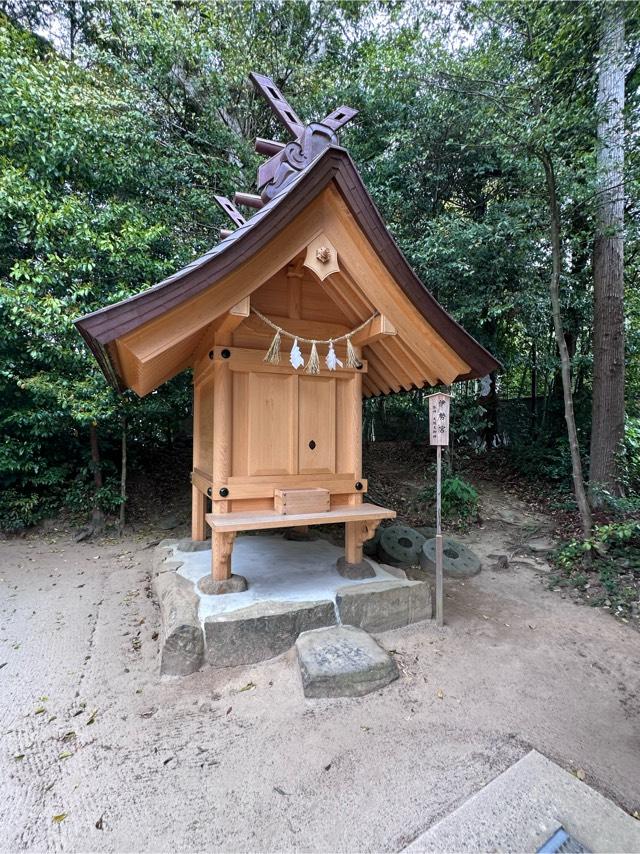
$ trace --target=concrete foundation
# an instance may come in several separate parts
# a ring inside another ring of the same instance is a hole
[[[158,579],[174,576],[175,582],[163,581],[162,586],[184,594],[187,589],[192,597],[190,636],[203,638],[204,652],[198,660],[188,647],[189,660],[184,663],[184,672],[193,672],[196,660],[218,667],[251,664],[279,655],[292,647],[300,633],[345,622],[375,632],[396,628],[431,617],[431,594],[428,584],[401,579],[372,560],[367,562],[373,577],[347,583],[337,570],[337,560],[344,552],[323,539],[301,542],[286,540],[280,536],[238,536],[233,550],[232,571],[246,579],[248,589],[223,595],[208,595],[206,582],[210,578],[211,550],[180,541],[164,541],[158,546],[155,563]],[[169,623],[172,598],[160,599],[163,623]],[[162,672],[177,674],[181,672],[172,649],[171,668],[164,664]],[[161,644],[161,662],[167,657]]]

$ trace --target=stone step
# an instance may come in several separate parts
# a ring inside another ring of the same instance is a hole
[[[386,686],[398,677],[397,665],[391,656],[364,630],[351,626],[340,625],[304,632],[295,640],[304,693],[309,698],[359,697]]]
[[[465,852],[472,854],[487,852],[536,852],[560,827],[590,852],[640,852],[640,823],[602,795],[536,751],[532,751],[447,816],[436,823],[411,843],[404,851],[419,854],[430,852]]]

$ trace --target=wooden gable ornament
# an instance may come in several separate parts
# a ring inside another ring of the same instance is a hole
[[[336,249],[326,235],[322,234],[315,239],[307,246],[305,255],[304,266],[313,271],[320,281],[323,281],[333,273],[339,272],[338,254]]]
[[[270,158],[258,170],[257,192],[216,198],[231,224],[215,247],[152,288],[79,319],[76,325],[113,387],[145,395],[187,368],[193,371],[194,397],[192,537],[204,540],[208,524],[213,536],[211,592],[228,592],[242,582],[231,579],[233,537],[238,530],[345,522],[346,546],[342,567],[348,576],[372,571],[362,559],[362,543],[392,511],[365,503],[361,447],[362,398],[483,376],[498,368],[498,362],[446,313],[415,275],[389,233],[346,150],[338,144],[337,133],[357,112],[342,105],[319,122],[304,124],[269,77],[251,75],[255,86],[268,102],[287,134],[287,141],[256,140],[256,149]],[[316,490],[296,497],[295,490]],[[291,512],[296,506],[308,512]]]

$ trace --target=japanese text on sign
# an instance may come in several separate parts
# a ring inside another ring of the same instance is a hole
[[[430,445],[441,445],[445,446],[449,444],[449,427],[450,395],[443,393],[437,393],[429,396],[429,419]]]

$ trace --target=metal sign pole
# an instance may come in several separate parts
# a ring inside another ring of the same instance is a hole
[[[436,445],[437,453],[436,494],[436,530],[435,547],[436,569],[436,624],[440,627],[444,625],[443,604],[443,541],[441,525],[441,480],[442,446],[448,446],[449,438],[450,394],[436,393],[429,396],[429,421],[430,443]]]
[[[436,617],[436,625],[440,627],[444,624],[443,615],[443,541],[441,529],[441,445],[437,445],[437,467],[436,490]]]

